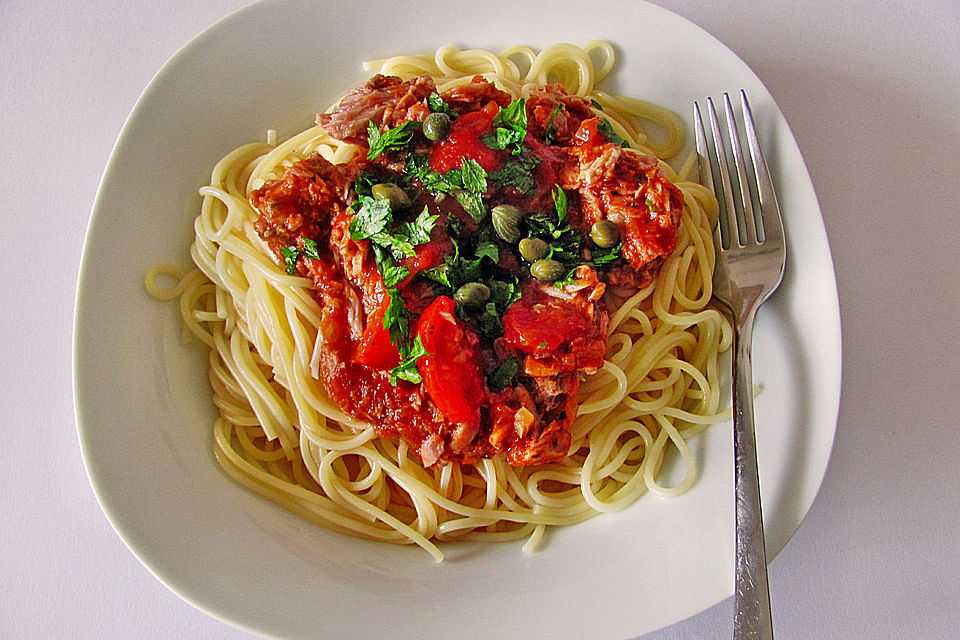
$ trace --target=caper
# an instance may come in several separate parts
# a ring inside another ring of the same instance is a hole
[[[469,282],[460,287],[454,295],[454,300],[458,303],[465,306],[479,306],[485,303],[490,297],[490,290],[486,285],[476,282]]]
[[[548,282],[552,282],[558,280],[564,273],[564,268],[562,264],[557,261],[550,259],[540,259],[532,264],[530,270],[533,277],[541,281]]]
[[[519,223],[521,218],[521,213],[517,207],[505,204],[495,206],[491,211],[492,221],[494,229],[498,236],[507,242],[513,243],[520,239]]]
[[[432,141],[438,141],[444,139],[447,135],[451,126],[451,120],[449,116],[443,113],[430,113],[424,120],[422,124],[423,133],[426,138]]]
[[[590,236],[593,242],[598,246],[602,248],[607,248],[612,247],[618,243],[620,238],[620,234],[618,226],[613,221],[607,220],[600,220],[592,225]]]
[[[380,183],[375,185],[371,189],[371,193],[375,199],[385,199],[390,201],[391,208],[393,211],[404,209],[412,205],[412,201],[402,188],[393,183]]]
[[[538,238],[525,238],[519,242],[519,250],[523,258],[529,262],[533,263],[546,257],[550,249],[549,245],[543,240]]]

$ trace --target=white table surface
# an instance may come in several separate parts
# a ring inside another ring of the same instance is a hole
[[[844,372],[837,438],[822,489],[796,536],[770,566],[777,638],[960,638],[960,229],[960,4],[929,2],[767,2],[664,0],[661,4],[700,25],[729,46],[757,72],[784,111],[808,165],[821,204],[837,272],[843,327]],[[120,128],[143,88],[168,57],[201,30],[246,3],[242,0],[160,2],[95,0],[88,2],[0,2],[0,238],[0,336],[4,365],[0,367],[0,638],[251,638],[191,607],[159,583],[125,547],[100,510],[85,475],[76,436],[71,377],[72,322],[77,273],[87,221],[102,172]],[[730,638],[732,599],[645,639]]]

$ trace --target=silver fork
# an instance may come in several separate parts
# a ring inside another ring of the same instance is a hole
[[[733,390],[736,515],[736,559],[734,640],[773,640],[757,463],[753,405],[751,350],[753,322],[758,308],[781,282],[785,264],[785,245],[782,221],[773,186],[758,140],[750,108],[745,93],[741,89],[740,100],[752,169],[750,176],[741,146],[735,116],[728,94],[723,95],[727,134],[725,146],[712,98],[706,100],[715,154],[711,158],[699,106],[694,103],[694,115],[701,174],[704,185],[713,190],[721,204],[720,220],[714,235],[717,257],[713,281],[715,297],[730,309],[734,320]],[[727,146],[733,151],[737,183],[732,185]],[[719,173],[720,183],[715,188],[711,163]]]

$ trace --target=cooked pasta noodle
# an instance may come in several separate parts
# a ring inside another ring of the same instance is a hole
[[[308,279],[286,274],[252,226],[258,215],[247,195],[296,161],[318,151],[334,164],[348,160],[357,149],[332,138],[316,126],[277,144],[272,131],[266,143],[246,144],[218,162],[206,187],[190,253],[198,269],[185,274],[171,265],[157,265],[146,274],[146,287],[157,299],[179,298],[185,329],[210,348],[209,378],[219,415],[212,432],[217,461],[234,480],[296,513],[338,531],[374,540],[420,545],[438,560],[443,557],[437,542],[464,539],[491,541],[526,539],[525,551],[540,545],[546,527],[576,523],[600,513],[621,510],[649,492],[668,497],[685,491],[695,480],[698,470],[686,441],[721,418],[718,355],[732,343],[729,323],[711,303],[714,260],[712,233],[718,206],[711,192],[690,179],[690,161],[678,173],[661,160],[666,176],[683,191],[684,203],[677,246],[652,284],[639,291],[606,289],[610,315],[607,359],[602,369],[582,384],[569,455],[559,463],[512,468],[501,455],[471,465],[448,462],[425,468],[404,441],[378,437],[372,426],[350,417],[327,396],[318,378],[320,312]],[[581,47],[561,43],[538,53],[526,47],[512,47],[501,54],[443,47],[431,56],[400,56],[367,64],[367,70],[408,78],[429,73],[441,92],[480,74],[516,98],[547,82],[561,82],[569,93],[594,101],[632,148],[668,159],[683,146],[683,123],[674,113],[649,103],[599,91],[597,85],[613,69],[614,53],[608,42],[593,42]],[[685,468],[685,478],[676,486],[665,486],[661,466],[668,449],[676,450]],[[645,133],[651,123],[667,133],[656,142]],[[161,278],[177,280],[173,288],[160,287]]]

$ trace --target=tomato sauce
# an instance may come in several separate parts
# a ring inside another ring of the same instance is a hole
[[[319,378],[331,399],[351,416],[374,424],[380,436],[403,438],[427,466],[443,461],[471,462],[502,453],[511,465],[533,465],[564,459],[570,447],[570,425],[577,413],[580,380],[603,366],[609,315],[601,300],[609,277],[619,285],[633,277],[649,277],[674,247],[683,195],[657,170],[656,161],[610,146],[585,100],[566,94],[558,84],[534,91],[527,106],[528,127],[519,149],[535,184],[530,190],[489,179],[500,169],[516,171],[517,154],[496,147],[494,119],[510,98],[481,78],[439,95],[458,114],[444,140],[432,144],[418,131],[405,148],[387,150],[370,162],[363,153],[336,167],[317,155],[293,164],[282,177],[251,193],[251,202],[261,214],[254,226],[283,266],[311,279],[321,309]],[[406,82],[379,76],[356,90],[320,124],[364,145],[369,124],[382,131],[429,116],[433,81],[426,77]],[[554,212],[554,194],[563,187],[569,209],[554,219],[551,238],[575,238],[563,251],[575,261],[569,285],[534,280],[515,243],[507,242],[491,224],[489,210],[502,202],[518,206],[524,217]],[[405,175],[410,158],[424,155],[429,169],[441,175],[461,169],[466,158],[476,161],[487,175],[487,186],[481,196],[486,219],[474,219],[456,197],[428,192],[424,184]],[[356,234],[351,225],[360,209],[354,179],[366,172],[405,190],[414,205],[392,211],[390,225],[371,235]],[[602,219],[615,221],[623,239],[622,254],[611,267],[591,266],[588,240],[590,224]],[[414,251],[384,261],[395,233],[409,233]],[[486,298],[476,302],[455,296],[471,269],[467,283],[484,284]],[[423,212],[435,218],[428,237],[406,231]],[[384,274],[393,269],[389,287]],[[496,299],[492,285],[501,285]]]
[[[494,172],[502,165],[504,152],[490,148],[481,139],[481,135],[491,133],[491,125],[498,109],[494,103],[493,108],[485,107],[483,109],[462,115],[453,122],[448,136],[434,146],[430,154],[430,166],[435,172],[444,173],[461,167],[463,159],[468,158],[475,160],[487,172]]]

